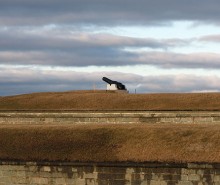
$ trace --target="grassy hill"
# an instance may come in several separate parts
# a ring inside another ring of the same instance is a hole
[[[44,161],[70,161],[93,162],[126,162],[130,161],[135,162],[170,162],[174,163],[195,162],[220,162],[220,125],[192,125],[182,124],[178,125],[172,124],[167,125],[133,124],[123,125],[89,124],[87,125],[46,125],[42,127],[41,125],[0,125],[0,159],[5,160]]]
[[[20,110],[24,109],[33,110],[47,109],[56,110],[98,110],[220,110],[220,93],[180,93],[146,94],[127,94],[102,91],[71,91],[69,92],[62,92],[40,93],[27,94],[14,96],[0,97],[0,110]]]
[[[51,161],[56,161],[107,162],[125,162],[129,161],[136,162],[205,162],[220,162],[220,125],[192,124],[127,124],[117,124],[112,125],[103,123],[104,124],[70,125],[0,125],[0,160]],[[178,93],[156,94],[126,94],[102,91],[73,91],[69,92],[37,93],[4,97],[0,97],[0,110],[101,110],[220,110],[220,93]]]

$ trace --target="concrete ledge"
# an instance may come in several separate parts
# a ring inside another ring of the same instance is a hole
[[[9,160],[0,160],[0,165],[20,165],[39,166],[88,166],[107,167],[138,167],[157,168],[181,168],[200,169],[220,169],[220,163],[178,163],[158,162],[110,162],[74,162],[68,161],[70,162],[58,161],[21,161],[15,160],[17,161]]]
[[[60,124],[64,124],[93,123],[137,123],[188,123],[186,124],[193,123],[209,123],[207,124],[214,123],[220,123],[220,111],[125,111],[121,112],[115,111],[103,111],[99,112],[97,111],[91,112],[93,111],[86,112],[82,111],[62,112],[30,112],[23,112],[15,111],[7,112],[2,111],[0,114],[0,124]]]

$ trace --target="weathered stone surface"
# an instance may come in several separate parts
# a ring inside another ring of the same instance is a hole
[[[21,112],[0,112],[0,124],[60,124],[91,123],[149,123],[207,123],[220,123],[220,111],[207,112],[201,111],[157,111],[123,111],[119,112],[119,111],[113,112],[115,111],[97,112],[67,112],[69,113],[63,112]]]
[[[170,164],[168,168],[164,165],[152,164],[140,164],[140,166],[136,165],[134,167],[121,164],[109,165],[108,164],[100,166],[97,164],[69,164],[68,167],[66,162],[65,164],[59,163],[59,167],[52,163],[48,163],[40,166],[34,163],[14,163],[10,164],[8,161],[8,164],[0,165],[0,185],[74,185],[206,185],[216,185],[220,184],[219,164],[187,164],[192,167],[181,167],[184,165],[179,165]]]

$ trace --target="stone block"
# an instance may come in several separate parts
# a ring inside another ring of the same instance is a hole
[[[122,185],[127,184],[130,182],[126,180],[108,180],[108,184],[105,184],[106,185]],[[104,184],[103,184],[103,185],[104,185]]]
[[[43,185],[44,184],[48,184],[49,180],[48,178],[38,177],[32,177],[34,178],[30,178],[30,183],[35,184]]]
[[[112,180],[120,180],[131,179],[128,177],[126,177],[127,173],[126,175],[123,173],[99,173],[97,178],[99,179]]]
[[[208,184],[213,183],[214,175],[212,174],[206,174],[202,176],[202,181],[208,183]]]
[[[180,123],[185,123],[190,124],[188,123],[193,123],[193,118],[189,117],[186,117],[182,118],[182,116],[179,120]]]
[[[144,123],[156,123],[160,122],[160,118],[150,117],[140,117],[139,120],[139,122]]]
[[[188,181],[189,179],[188,180],[188,175],[181,174],[180,179],[183,181]]]
[[[220,122],[220,116],[216,117],[213,117],[213,122]]]
[[[189,174],[188,176],[188,180],[191,181],[200,181],[201,179],[200,175],[196,174]]]
[[[177,121],[175,120],[180,120],[175,118],[170,117],[172,118],[166,117],[161,117],[159,121],[157,122],[164,123],[176,123]]]
[[[160,178],[159,174],[152,174],[152,178],[151,176],[152,180],[159,180]],[[164,176],[163,175],[163,177],[164,177]]]
[[[49,166],[44,166],[41,170],[45,172],[51,172],[51,167]]]
[[[96,185],[96,180],[94,179],[86,179],[85,181],[86,185]]]
[[[200,169],[196,171],[196,174],[201,175],[201,176],[204,175],[204,170],[203,170]]]
[[[6,170],[8,171],[2,171],[2,176],[4,176],[9,177],[7,176],[12,177],[16,176],[16,171],[12,171]]]
[[[160,181],[159,185],[168,185],[168,182],[166,181]]]
[[[90,118],[74,118],[73,122],[87,123],[90,122]]]
[[[14,184],[28,184],[28,179],[24,177],[11,177],[11,183]]]
[[[216,169],[214,172],[214,174],[219,175],[220,175],[220,169]]]
[[[12,184],[11,183],[11,177],[9,176],[3,176],[5,177],[0,177],[0,182],[6,185]]]
[[[109,118],[99,118],[98,122],[101,123],[107,123],[108,119]]]
[[[107,118],[107,123],[109,123],[113,124],[117,123],[117,118],[115,118],[109,117],[111,118]]]
[[[134,168],[127,168],[126,170],[126,174],[131,174],[135,172]]]
[[[194,183],[190,181],[180,181],[175,185],[194,185]]]
[[[155,180],[151,180],[149,183],[149,185],[159,185],[160,183],[160,181]]]
[[[19,177],[25,177],[26,175],[26,171],[16,171],[16,176]]]
[[[22,170],[20,169],[24,170],[26,169],[22,166],[18,165],[13,165],[3,164],[1,165],[0,166],[0,170],[3,171],[9,171]]]
[[[72,167],[72,172],[76,172],[75,173],[79,170],[76,168]]]
[[[55,178],[54,181],[56,185],[62,185],[66,184],[65,178]]]
[[[99,122],[98,121],[98,118],[90,118],[90,122],[95,123]]]
[[[213,118],[211,117],[194,117],[194,123],[209,123],[213,122]]]
[[[131,179],[134,180],[141,180],[142,179],[143,180],[144,179],[141,175],[140,173],[135,173],[131,174]]]
[[[214,175],[213,177],[213,181],[216,182],[220,182],[220,176],[218,175]]]
[[[98,173],[96,172],[92,173],[86,173],[84,174],[84,178],[85,178],[88,179],[86,178],[91,179],[97,179],[98,175]]]
[[[76,183],[76,179],[74,178],[67,178],[66,180],[65,178],[66,185],[78,185]]]
[[[80,178],[76,179],[75,183],[76,181],[76,184],[74,185],[85,185],[85,179],[78,179]],[[102,184],[97,184],[100,185]]]

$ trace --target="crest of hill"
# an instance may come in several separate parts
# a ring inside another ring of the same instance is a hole
[[[108,92],[103,90],[98,91],[94,91],[80,91],[58,92],[37,93],[27,94],[12,96],[0,97],[0,110],[220,110],[220,93],[166,93],[144,94],[129,94],[112,92]]]

